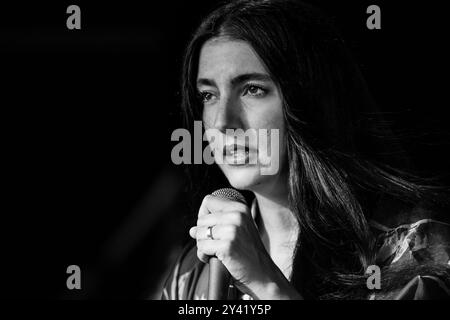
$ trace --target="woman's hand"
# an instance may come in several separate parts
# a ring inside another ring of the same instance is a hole
[[[269,256],[261,240],[258,230],[248,207],[242,203],[209,195],[204,198],[200,207],[196,226],[191,228],[189,232],[191,237],[197,240],[197,255],[200,260],[207,263],[211,256],[216,256],[224,265],[235,280],[236,287],[241,291],[259,299],[288,299],[301,298]],[[208,227],[212,227],[212,239],[208,237]]]

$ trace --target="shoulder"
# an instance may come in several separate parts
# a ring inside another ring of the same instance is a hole
[[[450,224],[438,220],[430,219],[422,219],[413,223],[407,224],[403,224],[393,228],[387,227],[375,221],[370,221],[371,227],[375,230],[377,242],[377,262],[383,265],[390,264],[416,261],[417,263],[424,262],[432,262],[436,264],[448,264],[450,259]]]
[[[383,224],[383,220],[373,220],[369,222],[376,236],[376,263],[382,270],[381,290],[374,296],[389,299],[425,299],[450,298],[450,225],[446,220],[444,215],[439,215],[432,211],[418,207],[408,212],[404,212],[397,216],[397,221],[390,216],[390,224]],[[396,221],[397,225],[392,225],[392,221]]]

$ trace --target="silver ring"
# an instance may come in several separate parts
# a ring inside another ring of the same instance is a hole
[[[214,240],[213,234],[212,232],[213,226],[209,226],[207,229],[207,238],[213,240]]]

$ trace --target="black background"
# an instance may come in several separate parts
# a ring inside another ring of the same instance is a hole
[[[170,140],[171,131],[180,126],[179,111],[179,78],[183,50],[192,32],[217,1],[125,1],[121,2],[89,1],[0,4],[0,50],[2,153],[3,205],[1,227],[1,292],[4,297],[40,298],[155,298],[165,275],[187,234],[186,199],[190,196],[184,192],[182,170],[170,162],[170,151],[174,144]],[[439,175],[448,180],[448,76],[447,21],[443,5],[437,1],[414,4],[408,1],[311,1],[334,18],[362,69],[373,95],[384,111],[394,112],[394,125],[399,131],[416,133],[408,141],[407,147],[419,170],[428,176]],[[82,272],[82,291],[69,291],[66,287],[66,267],[72,264],[80,265]],[[382,17],[382,30],[366,29],[366,8],[371,4],[380,5]],[[68,30],[66,8],[73,3],[81,7],[81,30]]]

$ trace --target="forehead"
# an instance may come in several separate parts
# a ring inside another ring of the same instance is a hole
[[[261,60],[257,54],[247,42],[243,41],[226,39],[227,38],[216,38],[206,42],[203,46],[200,52],[198,74],[197,78],[207,78],[232,77],[236,75],[247,73],[268,73]]]

